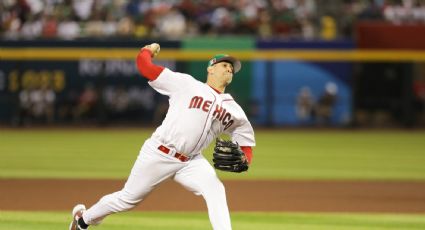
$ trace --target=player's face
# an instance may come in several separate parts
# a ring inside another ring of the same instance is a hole
[[[227,83],[227,85],[231,83],[233,76],[233,65],[227,62],[220,62],[214,65],[214,71],[216,76],[221,78],[223,81]]]

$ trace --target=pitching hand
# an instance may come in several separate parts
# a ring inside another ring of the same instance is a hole
[[[160,45],[157,43],[152,43],[152,44],[144,46],[142,49],[149,49],[151,51],[152,55],[152,57],[156,57],[159,54],[160,50]]]

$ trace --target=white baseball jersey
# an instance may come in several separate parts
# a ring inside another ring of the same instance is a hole
[[[156,68],[155,72],[162,70],[158,77],[148,83],[159,93],[169,96],[169,109],[163,122],[148,140],[144,143],[128,178],[122,190],[106,195],[95,204],[83,213],[82,219],[86,224],[93,225],[98,224],[107,216],[114,213],[132,209],[138,204],[160,184],[167,179],[172,179],[196,195],[202,195],[206,202],[210,221],[214,230],[232,230],[231,221],[226,199],[226,195],[223,183],[219,179],[214,169],[201,153],[220,133],[227,133],[232,137],[232,141],[236,142],[241,146],[255,146],[253,129],[241,107],[237,104],[229,94],[220,94],[206,84],[195,79],[190,75],[174,72],[168,69]],[[183,161],[176,157],[161,150],[162,144],[171,150],[192,157],[187,161]],[[146,52],[144,58],[142,51],[138,57],[140,68],[151,65]],[[158,75],[150,74],[152,79]]]
[[[163,122],[151,136],[168,147],[173,148],[178,152],[182,153],[188,156],[193,156],[198,154],[204,149],[218,136],[222,133],[227,133],[232,137],[232,141],[236,142],[241,146],[255,146],[254,131],[243,110],[234,100],[230,94],[219,94],[207,84],[199,81],[187,74],[175,72],[165,68],[157,79],[148,82],[152,87],[161,94],[169,96],[169,109]]]

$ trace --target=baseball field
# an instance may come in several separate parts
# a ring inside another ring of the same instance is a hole
[[[402,130],[256,130],[257,145],[254,149],[253,163],[249,171],[241,174],[219,173],[220,178],[225,182],[234,230],[275,229],[314,230],[335,229],[349,230],[354,229],[376,230],[387,229],[425,229],[425,131]],[[1,128],[0,136],[0,230],[40,229],[67,229],[70,219],[70,211],[78,201],[90,206],[103,195],[116,191],[122,187],[142,144],[153,130],[138,128],[75,128],[15,129]],[[117,214],[107,218],[102,225],[92,228],[102,230],[125,229],[170,229],[177,230],[198,229],[211,229],[203,199],[186,191],[173,181],[167,181],[157,189],[141,204],[131,212]],[[212,146],[203,155],[211,159]]]

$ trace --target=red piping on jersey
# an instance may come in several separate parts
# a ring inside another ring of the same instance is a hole
[[[249,146],[241,146],[241,148],[245,155],[247,159],[249,164],[251,164],[253,155],[252,150],[253,149]]]
[[[211,110],[209,111],[205,121],[202,133],[196,145],[195,144],[195,148],[190,152],[193,152],[197,147],[200,141],[204,135],[204,132],[206,128],[206,125],[208,121],[209,115],[212,113],[210,112],[214,110],[213,109],[209,109]],[[215,103],[217,99],[215,95],[213,94],[212,94],[214,97],[214,102],[213,100],[212,105],[214,105],[214,103]]]
[[[142,76],[152,81],[156,79],[161,73],[164,69],[164,67],[156,65],[152,63],[152,52],[148,49],[142,48],[139,53],[136,59],[137,68]]]
[[[221,92],[209,85],[208,84],[209,87],[213,89],[213,90],[219,94],[222,94],[222,92]]]

